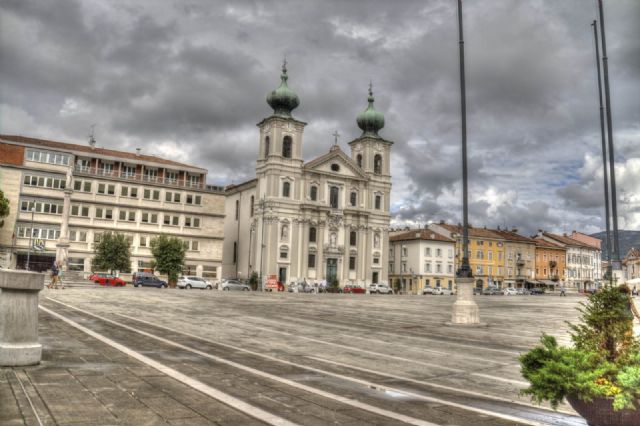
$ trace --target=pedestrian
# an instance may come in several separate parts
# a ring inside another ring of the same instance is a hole
[[[560,296],[565,296],[566,298],[566,290],[564,286],[564,285],[565,284],[561,285],[560,290]]]
[[[638,296],[638,291],[636,285],[634,285],[634,287],[632,291],[632,296]]]
[[[50,274],[51,279],[50,283],[48,287],[48,288],[52,288],[56,289],[57,287],[58,273],[59,273],[58,266],[56,261],[54,261],[52,265],[51,272],[51,276]]]

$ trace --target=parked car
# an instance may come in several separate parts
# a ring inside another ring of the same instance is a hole
[[[332,286],[329,286],[321,288],[320,289],[319,291],[323,293],[342,293],[343,291],[344,290],[340,287],[338,286],[334,287]]]
[[[517,294],[520,295],[529,295],[530,293],[530,291],[528,289],[524,288],[518,288],[517,290]]]
[[[316,287],[310,283],[304,282],[293,282],[289,284],[288,288],[288,292],[307,293],[312,293],[316,292],[317,287]]]
[[[541,288],[532,288],[529,290],[531,295],[541,295],[545,294],[545,290]]]
[[[92,281],[97,284],[104,286],[125,286],[126,282],[122,279],[108,274],[104,274],[94,274]]]
[[[505,288],[503,291],[503,294],[508,296],[509,295],[518,295],[518,291],[514,288],[510,287],[509,288]]]
[[[134,287],[143,286],[155,287],[160,288],[167,288],[167,282],[160,279],[154,275],[147,273],[142,274],[136,274],[133,283]]]
[[[485,295],[501,295],[503,294],[501,290],[496,287],[488,287],[484,289],[483,290],[482,294]]]
[[[434,287],[433,294],[436,295],[452,295],[453,293],[454,292],[450,289],[442,287],[436,287],[435,289]]]
[[[210,290],[217,287],[215,284],[208,281],[201,277],[193,276],[180,276],[177,282],[177,288],[183,288],[188,289],[195,288],[206,289]]]
[[[473,295],[481,295],[483,292],[483,288],[481,287],[474,287],[473,290]]]
[[[346,285],[343,289],[343,293],[360,294],[365,294],[367,290],[363,287],[349,284],[350,285]]]
[[[376,284],[371,284],[369,288],[369,292],[372,294],[393,294],[393,293],[392,289],[387,285],[389,284],[382,283],[378,283]]]
[[[423,289],[422,291],[422,295],[426,295],[429,294],[433,295],[434,293],[434,289],[430,286],[426,285]]]
[[[224,280],[221,284],[221,290],[226,291],[251,291],[250,286],[241,282],[236,280],[228,279],[229,280]]]
[[[105,278],[111,276],[112,276],[112,274],[104,272],[101,272],[97,273],[92,273],[88,278],[88,280],[95,282],[99,279],[101,278]]]

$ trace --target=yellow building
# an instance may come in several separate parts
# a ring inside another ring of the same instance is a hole
[[[533,239],[517,234],[517,228],[510,231],[497,229],[491,231],[504,239],[504,278],[504,287],[523,288],[528,288],[536,284],[535,277],[535,263],[536,245]]]
[[[505,239],[498,233],[490,229],[469,227],[469,260],[477,288],[484,288],[489,286],[504,287],[505,277]],[[434,231],[454,240],[455,240],[455,267],[458,268],[462,257],[462,227],[457,225],[452,225],[441,222],[428,227]]]

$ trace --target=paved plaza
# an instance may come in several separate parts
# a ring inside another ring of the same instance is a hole
[[[36,367],[0,369],[0,424],[116,424],[249,425],[253,424],[348,425],[500,425],[533,424],[585,425],[567,404],[556,410],[533,404],[518,392],[527,385],[519,374],[518,355],[535,345],[543,331],[568,343],[566,320],[575,320],[581,296],[476,296],[485,327],[466,328],[448,325],[453,296],[404,296],[230,292],[191,290],[90,287],[43,291],[40,295],[40,339],[43,345],[43,362]]]

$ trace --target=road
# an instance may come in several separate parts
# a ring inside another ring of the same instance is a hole
[[[41,366],[29,369],[0,369],[0,391],[4,382],[12,389],[23,419],[39,418],[42,424],[69,424],[75,422],[98,424],[226,424],[325,425],[329,424],[498,425],[533,424],[586,425],[566,404],[557,411],[533,404],[518,392],[526,386],[519,373],[518,356],[537,343],[542,331],[568,343],[566,320],[575,320],[580,297],[534,296],[476,296],[484,326],[471,328],[446,325],[455,296],[406,296],[224,292],[200,290],[129,288],[84,288],[42,291],[40,303],[41,338],[45,355]],[[21,388],[31,399],[31,414],[19,397]]]

